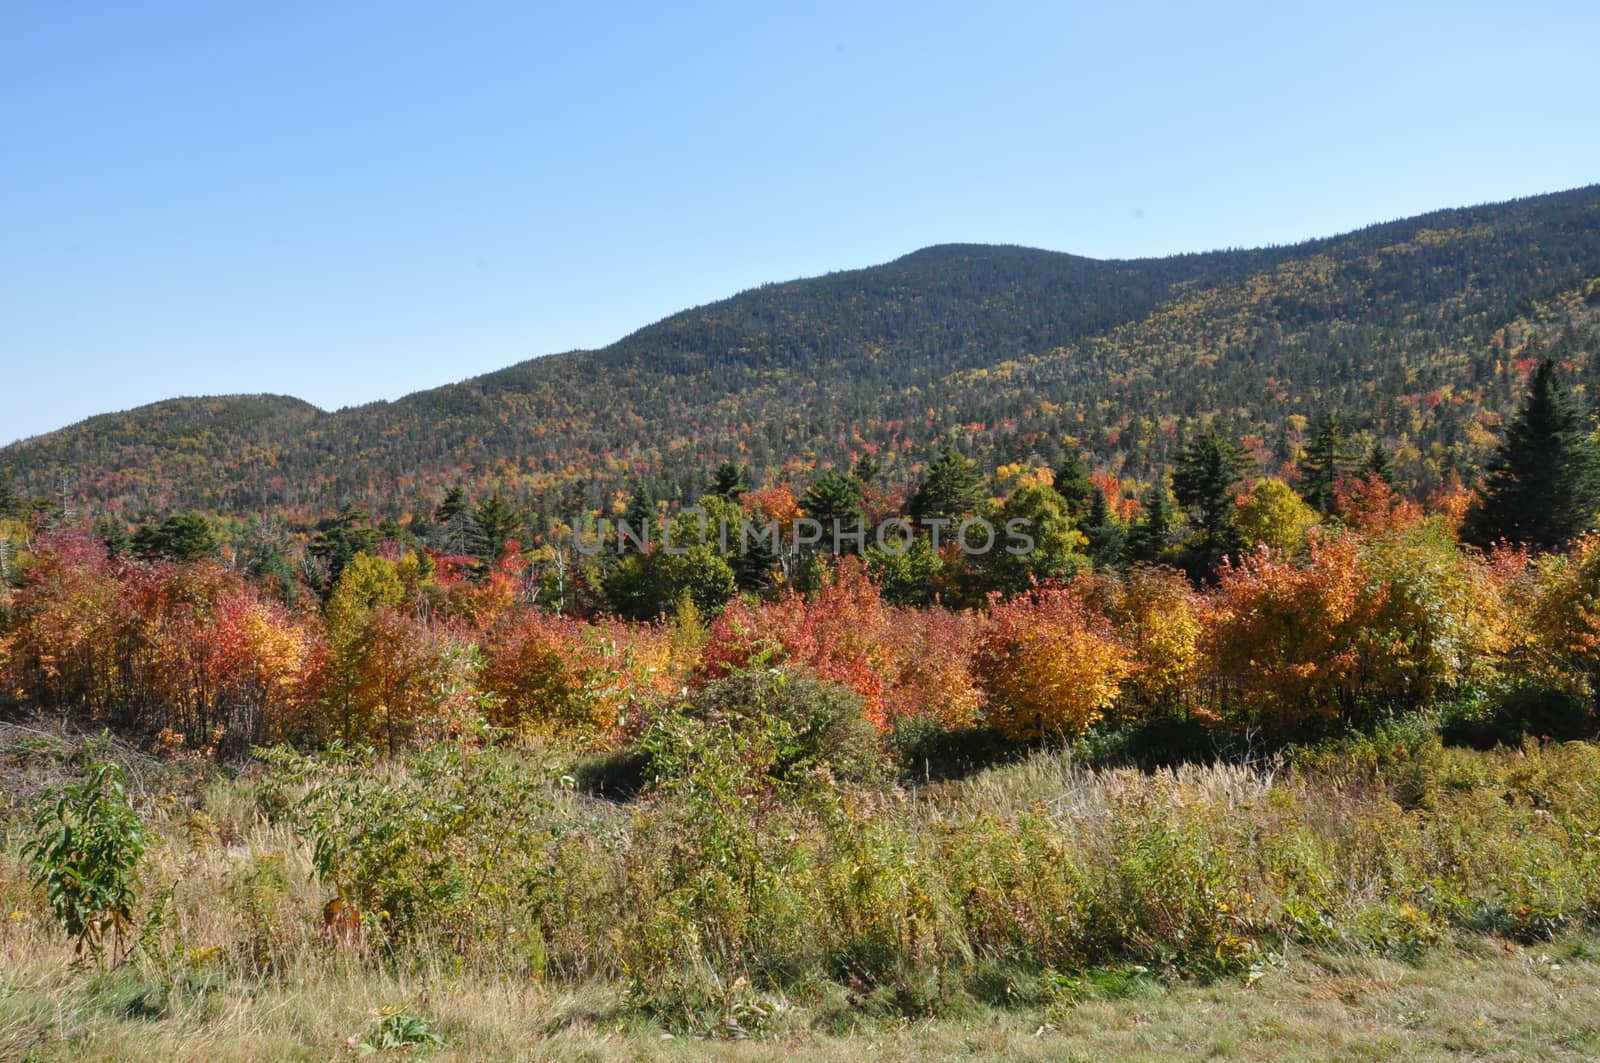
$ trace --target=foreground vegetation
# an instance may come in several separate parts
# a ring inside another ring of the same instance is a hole
[[[1245,1056],[1299,1053],[1593,1052],[1600,990],[1600,748],[1578,741],[1483,752],[1445,747],[1420,724],[1289,753],[1269,762],[1160,770],[1088,769],[1060,749],[959,781],[906,788],[844,741],[861,722],[826,685],[755,671],[724,680],[700,715],[664,714],[646,734],[653,756],[644,793],[623,805],[583,793],[591,769],[552,747],[447,745],[400,760],[339,751],[310,758],[279,748],[240,776],[221,775],[194,756],[152,760],[111,743],[13,727],[4,734],[10,808],[0,886],[4,910],[0,1054],[37,1057],[324,1058],[351,1043],[459,1056],[697,1054],[712,1040],[737,1056],[781,1045],[817,1054],[1160,1054],[1178,1049]],[[110,757],[126,763],[128,801],[146,828],[126,961],[72,964],[72,944],[28,880],[33,795]]]

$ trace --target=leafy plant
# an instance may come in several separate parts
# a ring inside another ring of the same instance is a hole
[[[31,866],[31,883],[43,889],[55,920],[75,942],[76,955],[92,957],[97,966],[103,964],[107,937],[111,937],[113,966],[125,957],[135,925],[140,882],[136,868],[148,842],[144,825],[128,799],[123,771],[113,763],[90,764],[84,779],[41,807],[35,821],[33,838],[23,850]]]

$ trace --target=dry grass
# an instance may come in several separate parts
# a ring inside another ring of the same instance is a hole
[[[255,783],[217,779],[168,795],[183,779],[166,764],[143,765],[141,810],[160,838],[143,869],[152,890],[174,887],[168,922],[158,944],[126,967],[103,975],[73,968],[71,952],[27,887],[13,835],[0,853],[0,1059],[226,1060],[355,1058],[347,1044],[396,1011],[424,1017],[444,1044],[391,1052],[444,1060],[773,1058],[907,1060],[984,1057],[1021,1059],[1568,1058],[1600,1056],[1600,949],[1587,882],[1594,867],[1595,750],[1580,746],[1489,755],[1429,753],[1394,770],[1382,787],[1354,755],[1336,773],[1218,765],[1161,772],[1089,771],[1056,754],[922,791],[855,795],[850,830],[885,831],[886,849],[860,848],[860,860],[891,859],[887,881],[944,890],[928,908],[959,941],[927,960],[966,980],[924,1010],[877,1007],[864,991],[812,973],[738,997],[768,1011],[743,1025],[752,1037],[700,1039],[658,1022],[621,981],[605,980],[607,928],[650,928],[648,899],[610,885],[593,894],[605,910],[570,912],[569,941],[590,951],[569,979],[541,979],[422,948],[381,959],[329,939],[321,917],[329,888],[315,881],[308,841],[265,816]],[[1119,920],[1133,902],[1182,928],[1186,895],[1161,878],[1194,867],[1220,884],[1199,917],[1231,926],[1237,898],[1313,888],[1350,933],[1314,947],[1256,930],[1225,978],[1143,972],[1126,952],[1089,961],[1122,964],[1103,970],[1021,965],[1005,950],[1032,925],[998,907],[986,923],[971,901],[975,884],[1025,910],[1089,895],[1099,899],[1083,918]],[[1396,874],[1421,875],[1422,859],[1471,886],[1500,882],[1538,899],[1550,882],[1567,883],[1565,934],[1553,943],[1526,945],[1428,921],[1424,945],[1368,932],[1368,908],[1398,902]],[[545,815],[629,833],[629,814],[561,792]],[[8,759],[21,778],[71,774],[41,735]],[[1002,1008],[978,988],[986,969],[1049,986]],[[1176,862],[1127,871],[1143,828],[1184,828],[1148,850]],[[1537,836],[1548,805],[1589,824],[1586,834]],[[582,848],[603,883],[627,849]],[[893,890],[871,894],[850,917],[893,908]],[[1050,878],[1062,860],[1093,873],[1081,880]],[[794,924],[820,934],[828,925],[812,906]],[[1415,869],[1380,862],[1400,849],[1416,855]],[[1539,808],[1507,810],[1513,789]]]
[[[0,1059],[197,1060],[323,1059],[354,1054],[345,1039],[369,1027],[382,1010],[400,1008],[430,1017],[446,1044],[426,1055],[438,1060],[775,1058],[909,1060],[985,1057],[1021,1059],[1302,1059],[1588,1058],[1600,1053],[1600,941],[1583,937],[1526,949],[1489,939],[1466,939],[1414,966],[1370,957],[1323,953],[1302,955],[1250,979],[1229,980],[1207,986],[1136,984],[1124,995],[1041,1009],[975,1009],[961,1017],[883,1023],[841,1017],[836,1000],[797,1005],[762,1039],[738,1041],[672,1037],[625,1008],[617,991],[602,986],[566,990],[535,984],[459,979],[437,970],[403,977],[354,966],[308,973],[304,980],[258,986],[235,984],[177,994],[148,1016],[147,985],[130,973],[90,979],[68,971],[66,951],[14,932],[5,941],[0,989]]]

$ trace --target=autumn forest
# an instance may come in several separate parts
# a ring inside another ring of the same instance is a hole
[[[371,977],[412,1003],[364,1025],[350,1046],[499,1052],[522,1042],[470,1013],[468,985],[537,985],[570,1025],[600,992],[617,1035],[805,1041],[883,1023],[952,1021],[993,1008],[1008,1024],[1057,1028],[1089,1002],[1270,978],[1312,954],[1410,963],[1495,941],[1581,944],[1600,922],[1600,432],[1600,186],[1387,223],[1302,245],[1115,262],[999,246],[939,245],[873,268],[766,286],[668,318],[603,349],[549,356],[400,400],[327,412],[283,395],[183,398],[99,417],[0,449],[0,698],[9,934],[69,942],[79,963],[132,979],[156,1012],[197,1024],[209,998]]]

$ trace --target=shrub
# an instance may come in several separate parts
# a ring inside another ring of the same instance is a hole
[[[107,937],[111,937],[113,965],[122,962],[135,927],[140,881],[137,866],[147,844],[144,825],[128,800],[122,770],[113,763],[90,764],[83,779],[41,806],[35,820],[33,837],[23,851],[30,863],[32,884],[43,889],[53,916],[75,943],[75,954],[92,958],[98,966],[103,962]]]
[[[878,731],[865,716],[861,698],[844,686],[791,670],[752,667],[706,685],[695,696],[688,710],[666,712],[645,739],[658,779],[681,775],[695,762],[697,734],[707,728],[725,727],[750,741],[742,743],[750,777],[786,786],[821,775],[840,781],[863,783],[881,782],[887,775],[887,762],[879,746]]]
[[[1136,666],[1130,650],[1102,614],[1088,606],[1073,588],[1038,588],[1009,602],[992,601],[992,623],[981,644],[976,657],[976,671],[988,701],[987,718],[1005,735],[1016,740],[1082,733],[1114,703]]]

